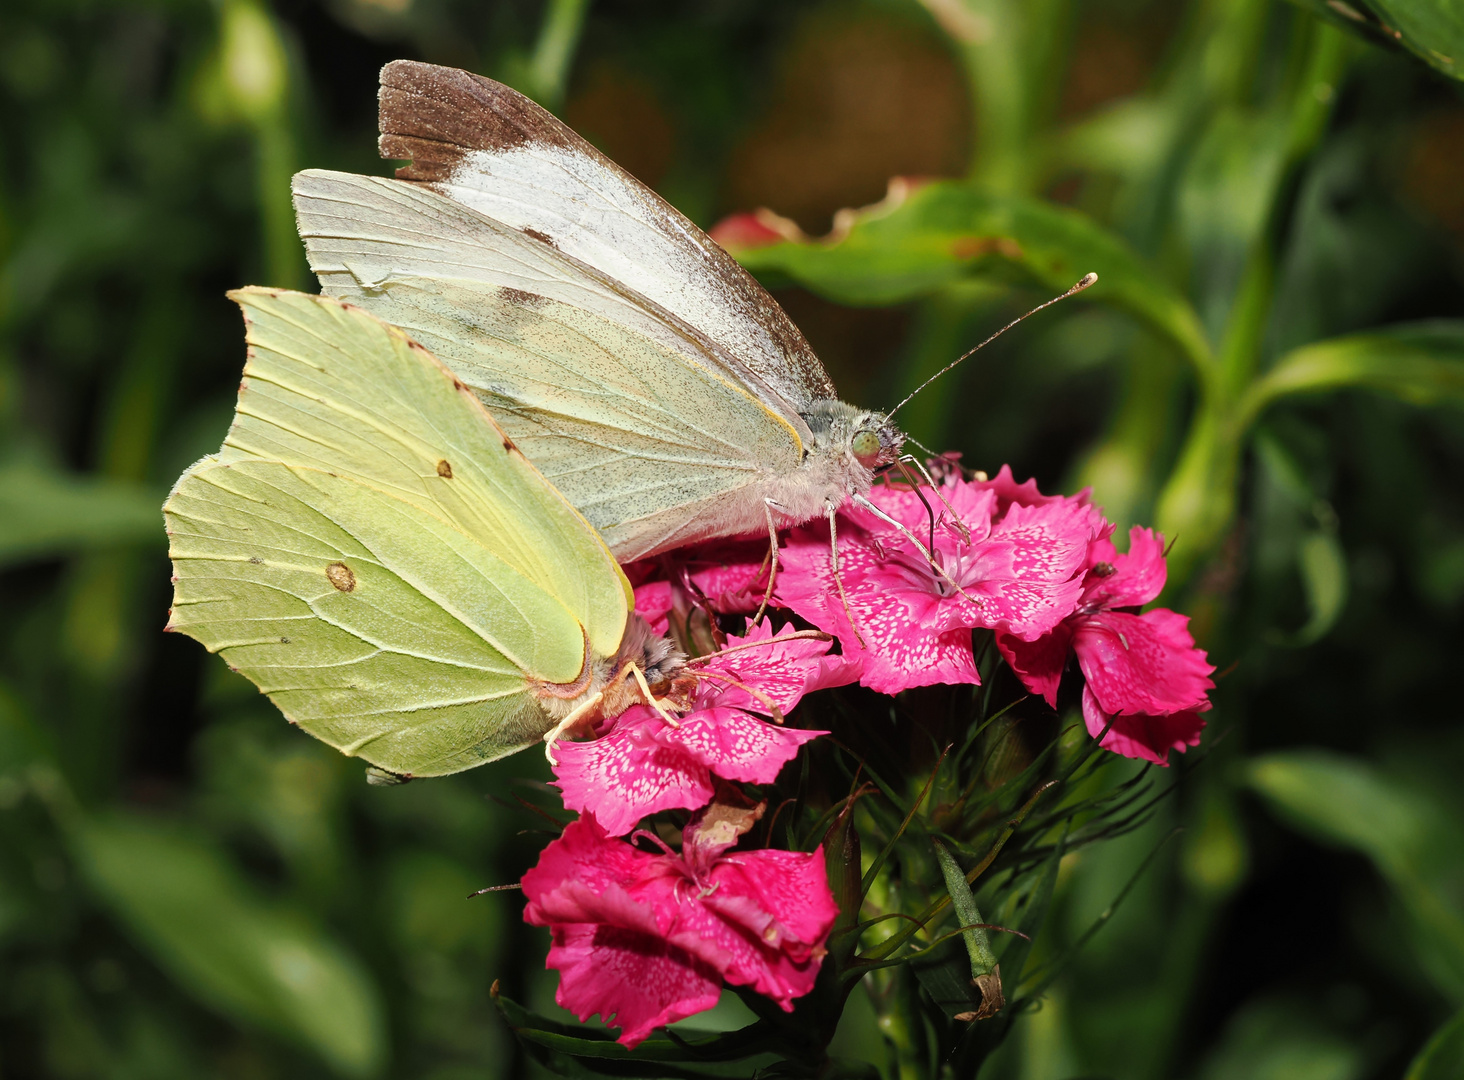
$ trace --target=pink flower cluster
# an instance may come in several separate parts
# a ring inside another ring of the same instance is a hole
[[[552,928],[548,966],[561,972],[558,1001],[584,1018],[596,1013],[622,1027],[621,1042],[634,1047],[656,1027],[715,1006],[724,981],[751,987],[791,1011],[793,1000],[813,988],[837,910],[827,885],[823,854],[771,850],[725,853],[761,814],[761,806],[750,810],[714,802],[683,830],[682,852],[649,853],[608,835],[591,814],[571,823],[523,879],[527,922]]]
[[[1017,485],[1006,467],[994,479],[945,476],[936,491],[877,485],[869,496],[876,510],[849,504],[837,514],[837,578],[827,522],[791,530],[783,541],[772,603],[825,633],[811,638],[760,620],[717,652],[691,661],[697,685],[689,710],[673,724],[649,706],[636,706],[605,724],[592,741],[558,744],[554,770],[566,807],[581,813],[524,878],[527,920],[553,933],[548,966],[561,972],[558,1001],[584,1019],[596,1013],[621,1028],[620,1042],[633,1047],[657,1027],[713,1006],[724,982],[753,988],[787,1009],[813,986],[837,910],[828,886],[822,851],[732,850],[763,813],[734,784],[771,784],[804,743],[826,733],[774,724],[811,691],[856,682],[884,694],[939,683],[978,683],[972,631],[985,628],[1023,685],[1053,706],[1072,661],[1082,678],[1081,707],[1087,729],[1110,751],[1164,765],[1169,752],[1198,744],[1213,671],[1180,615],[1166,609],[1141,610],[1158,596],[1166,580],[1162,539],[1148,529],[1133,528],[1126,554],[1111,543],[1112,526],[1086,496],[1043,496],[1032,481]],[[749,542],[713,545],[631,569],[638,613],[659,633],[694,604],[714,616],[751,615],[767,590],[767,545]],[[669,810],[693,811],[677,852],[639,825],[647,816]]]
[[[795,529],[782,550],[785,567],[776,584],[779,600],[810,623],[839,637],[844,657],[862,664],[861,683],[885,694],[934,683],[978,683],[969,632],[978,627],[992,630],[1002,654],[1027,688],[1056,706],[1058,686],[1072,654],[1085,680],[1082,705],[1087,728],[1108,750],[1164,765],[1171,749],[1180,751],[1199,742],[1213,669],[1188,632],[1188,618],[1166,609],[1138,610],[1158,596],[1166,580],[1162,538],[1145,528],[1131,530],[1129,553],[1119,555],[1110,539],[1113,527],[1086,496],[1043,496],[1032,481],[1017,484],[1006,466],[992,479],[949,478],[940,485],[941,500],[900,487],[876,487],[870,500],[902,530],[865,509],[845,509],[838,518],[838,562],[845,595],[832,588],[832,555],[827,526]],[[932,550],[926,555],[932,512],[936,514]]]
[[[635,706],[606,724],[593,741],[558,745],[554,771],[566,806],[581,813],[524,878],[528,922],[550,927],[554,939],[547,965],[562,972],[556,999],[583,1019],[597,1013],[621,1027],[620,1042],[633,1047],[657,1027],[715,1005],[724,982],[752,987],[791,1011],[793,1000],[812,989],[837,910],[827,883],[823,853],[758,850],[726,853],[761,815],[762,807],[743,806],[729,782],[769,784],[804,743],[826,732],[795,729],[768,722],[753,713],[787,713],[810,691],[852,681],[858,674],[821,639],[776,634],[765,620],[696,665],[699,683],[691,709],[672,726],[650,706]],[[683,831],[679,855],[650,833],[636,834],[664,848],[661,854],[645,852],[623,838],[646,816],[669,808],[700,811]]]

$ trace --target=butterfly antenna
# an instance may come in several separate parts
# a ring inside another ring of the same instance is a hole
[[[1027,318],[1093,285],[1099,279],[1096,273],[1090,272],[1064,293],[1041,304],[1015,319],[930,377],[890,411],[887,416],[892,418],[902,407],[937,379],[951,370],[963,361]]]

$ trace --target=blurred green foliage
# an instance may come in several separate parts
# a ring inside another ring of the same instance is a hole
[[[848,398],[887,407],[991,330],[1091,269],[1099,286],[1016,329],[899,414],[917,439],[991,470],[1005,460],[1046,487],[1087,484],[1120,523],[1155,520],[1173,542],[1173,595],[1223,670],[1204,759],[1142,828],[1063,859],[1032,963],[1056,976],[981,1075],[1011,1079],[1464,1076],[1464,742],[1452,670],[1464,640],[1464,106],[1456,6],[1434,0],[870,0],[865,3],[504,0],[13,0],[0,11],[0,1076],[523,1075],[531,1067],[493,1007],[489,986],[552,1013],[553,979],[542,971],[545,943],[509,892],[466,900],[469,890],[514,880],[534,860],[546,826],[515,799],[513,775],[544,777],[536,760],[397,789],[368,788],[358,767],[289,729],[264,699],[191,642],[164,637],[168,571],[157,507],[171,481],[223,438],[243,357],[237,318],[222,292],[239,284],[304,285],[287,178],[297,167],[374,171],[375,71],[398,55],[456,64],[512,81],[557,111],[702,224],[761,204],[813,234],[835,227],[835,210],[875,202],[897,174],[943,177],[879,208],[837,216],[837,231],[742,253],[780,292]],[[846,1055],[918,1076],[910,1060],[886,1056],[890,1015],[875,977],[853,999],[835,1044]],[[739,1003],[689,1024],[737,1026]]]

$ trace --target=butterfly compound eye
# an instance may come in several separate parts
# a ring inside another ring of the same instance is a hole
[[[867,468],[872,467],[879,462],[882,451],[881,441],[875,432],[867,430],[856,432],[851,441],[851,450],[857,460]]]

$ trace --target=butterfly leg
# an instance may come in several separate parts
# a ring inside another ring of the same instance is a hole
[[[778,705],[765,693],[738,680],[719,672],[693,670],[689,673],[695,678],[723,682],[729,685],[742,690],[759,702],[766,708],[775,723],[783,724],[785,720],[784,714]]]
[[[762,601],[752,620],[753,626],[760,621],[769,605],[771,596],[774,589],[779,566],[777,532],[772,513],[774,507],[781,509],[773,500],[764,498],[764,504],[766,521],[768,528],[770,546],[769,551],[769,577]]]
[[[924,478],[934,494],[951,516],[952,523],[962,537],[963,541],[969,544],[971,540],[969,529],[942,493],[939,486],[923,463],[911,454],[904,454],[897,461],[904,472],[906,465],[911,466]]]
[[[836,508],[833,502],[826,503],[827,518],[830,530],[830,538],[831,572],[847,619],[861,648],[868,648],[860,633],[848,602],[839,568],[837,542]]]
[[[650,688],[643,672],[639,666],[632,662],[627,665],[629,672],[636,682],[643,696],[646,703],[656,710],[667,724],[674,728],[679,728],[680,724],[666,709],[663,703],[664,699],[657,699]]]
[[[583,716],[599,706],[604,696],[604,690],[597,692],[570,712],[549,731],[544,736],[546,758],[552,766],[558,764],[553,752],[554,743],[575,726]]]
[[[855,495],[850,498],[855,504],[872,513],[893,527],[909,540],[926,559],[931,568],[953,588],[956,593],[977,607],[983,607],[982,601],[969,595],[950,575],[933,554],[906,526],[886,513],[875,504],[863,496]]]

